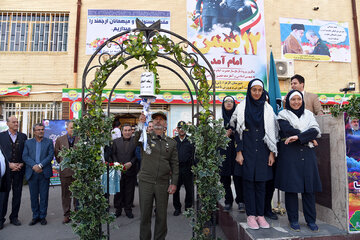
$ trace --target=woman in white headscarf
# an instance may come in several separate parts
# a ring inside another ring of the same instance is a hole
[[[262,81],[258,79],[253,79],[248,85],[246,99],[239,104],[232,116],[230,125],[236,126],[236,130],[239,136],[237,140],[237,150],[236,160],[242,167],[242,172],[245,206],[247,217],[247,223],[250,229],[269,228],[270,226],[264,218],[265,195],[266,181],[271,180],[273,176],[272,166],[275,160],[277,153],[277,137],[278,131],[276,118],[272,108],[266,100],[266,94],[264,90],[264,86]]]
[[[275,183],[275,187],[285,192],[285,204],[288,216],[290,227],[295,231],[300,231],[300,226],[298,222],[298,193],[302,194],[303,211],[305,219],[310,230],[314,231],[318,231],[318,226],[316,225],[315,192],[321,191],[322,188],[317,165],[317,161],[314,149],[315,139],[321,136],[319,126],[314,117],[312,112],[306,111],[302,93],[297,90],[292,90],[287,94],[285,106],[286,108],[279,113],[278,118],[280,129],[280,134],[281,140],[279,146],[279,157],[278,157]]]

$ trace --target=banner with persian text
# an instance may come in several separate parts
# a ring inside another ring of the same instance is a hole
[[[96,49],[114,35],[136,28],[136,18],[139,18],[144,24],[148,26],[157,21],[160,20],[162,29],[170,30],[170,11],[158,11],[136,10],[126,10],[104,9],[88,9],[87,25],[86,54],[90,55],[94,53]],[[111,54],[119,51],[119,46],[116,44],[111,44],[107,47],[103,48],[103,50]],[[121,44],[123,40],[127,39],[128,35],[124,35],[114,40]]]
[[[211,64],[215,72],[216,78],[216,88],[223,90],[238,90],[245,89],[249,81],[257,77],[266,83],[267,75],[266,43],[265,38],[264,7],[264,0],[231,1],[225,0],[212,0],[208,1],[198,0],[187,0],[187,36],[189,41],[195,45]],[[189,47],[188,52],[193,52],[193,48]]]
[[[327,21],[312,19],[302,19],[280,18],[281,44],[282,58],[300,60],[324,61],[345,62],[351,62],[351,56],[348,23],[346,22],[341,22]]]

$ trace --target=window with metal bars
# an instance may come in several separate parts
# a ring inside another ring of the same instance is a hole
[[[17,116],[19,123],[19,130],[24,133],[28,135],[30,139],[33,135],[33,131],[32,126],[36,123],[41,122],[46,119],[51,120],[62,120],[62,103],[58,102],[25,102],[21,103],[2,103],[2,114],[4,118],[3,120],[12,115]]]
[[[68,45],[68,35],[69,13],[49,12],[16,12],[0,11],[0,51],[11,52],[15,51],[28,52],[63,52],[67,51]]]

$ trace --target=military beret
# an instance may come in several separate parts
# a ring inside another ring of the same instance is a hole
[[[163,111],[158,111],[160,112],[157,112],[153,114],[152,115],[152,119],[154,119],[158,116],[160,116],[165,120],[167,120],[167,118],[165,114],[166,113],[161,112]]]
[[[177,125],[178,128],[181,128],[185,125],[187,124],[183,121],[179,121]]]

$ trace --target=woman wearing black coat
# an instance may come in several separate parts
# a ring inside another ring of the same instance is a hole
[[[253,229],[266,228],[270,227],[264,217],[265,182],[273,178],[272,168],[277,152],[277,140],[278,130],[275,115],[271,106],[267,103],[262,80],[256,79],[249,82],[247,92],[246,99],[238,105],[230,121],[232,126],[236,126],[236,130],[239,135],[239,139],[237,142],[237,153],[236,160],[242,167],[242,175],[244,192],[244,196],[246,212],[248,216],[247,221],[249,228]]]
[[[318,231],[318,226],[316,225],[315,192],[321,191],[322,188],[317,165],[317,161],[313,145],[317,145],[315,139],[321,136],[319,126],[311,112],[305,109],[305,106],[302,93],[297,90],[292,90],[287,94],[285,107],[287,108],[281,111],[278,116],[278,120],[280,128],[280,135],[281,141],[279,145],[279,155],[277,165],[275,187],[285,192],[285,204],[291,228],[296,231],[300,231],[300,226],[298,222],[298,193],[302,193],[302,199],[304,216],[308,227],[313,231]]]
[[[220,154],[224,156],[224,160],[220,169],[220,174],[221,178],[220,180],[223,185],[225,192],[225,205],[224,210],[228,211],[232,208],[233,200],[234,200],[231,187],[231,177],[232,175],[235,187],[236,197],[235,202],[238,203],[238,208],[240,211],[244,211],[243,194],[241,175],[240,170],[241,166],[235,161],[236,154],[235,145],[235,129],[229,125],[230,121],[232,115],[236,108],[235,99],[231,96],[227,96],[223,99],[222,108],[222,114],[224,122],[224,126],[226,130],[226,136],[231,139],[228,144],[226,149],[220,149]]]

